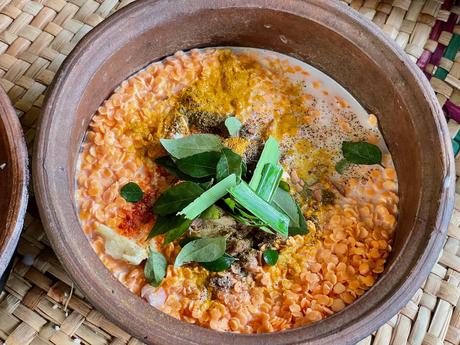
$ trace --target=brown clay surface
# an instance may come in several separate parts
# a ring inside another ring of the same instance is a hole
[[[23,220],[27,204],[27,184],[28,180],[27,161],[27,151],[22,132],[17,116],[5,92],[0,87],[0,165],[5,164],[2,170],[0,167],[0,277],[1,277],[12,257],[22,229]]]

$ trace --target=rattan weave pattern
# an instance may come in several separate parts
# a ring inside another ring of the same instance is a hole
[[[31,201],[13,270],[4,291],[0,293],[0,345],[27,345],[120,344],[136,345],[141,343],[107,320],[87,302],[60,265],[46,238],[33,201]],[[24,129],[28,145],[31,150],[44,93],[65,57],[83,36],[111,13],[128,4],[132,0],[35,0],[0,0],[0,85],[6,90],[16,109]],[[381,27],[383,31],[396,41],[427,74],[442,104],[454,104],[445,108],[450,117],[460,120],[456,112],[460,102],[460,55],[458,51],[460,6],[452,0],[346,0],[348,4]],[[374,334],[363,340],[360,344],[426,344],[460,344],[460,194],[457,194],[454,213],[449,230],[449,236],[438,261],[427,280],[403,310]],[[448,121],[454,145],[460,140],[459,125],[453,121]],[[455,55],[443,56],[452,43]],[[437,50],[443,50],[439,59]],[[460,172],[460,158],[457,163]],[[460,183],[456,192],[460,193]]]
[[[458,53],[460,45],[460,30],[458,23],[460,12],[459,1],[451,0],[390,0],[386,1],[370,0],[344,0],[363,15],[374,22],[402,48],[406,51],[409,57],[424,71],[437,95],[440,102],[448,116],[460,122],[460,57]]]

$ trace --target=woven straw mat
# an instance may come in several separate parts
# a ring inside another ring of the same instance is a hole
[[[0,345],[51,345],[95,344],[132,345],[143,344],[111,323],[89,304],[64,271],[52,250],[44,233],[35,203],[32,197],[14,263],[14,267],[4,291],[0,292]],[[104,0],[0,0],[0,84],[6,91],[16,109],[24,130],[28,146],[31,151],[45,91],[62,62],[82,37],[105,18],[132,0]],[[453,120],[460,121],[460,28],[458,24],[460,12],[459,1],[445,0],[345,0],[347,4],[375,23],[404,49],[412,60],[421,68],[429,79],[446,114],[456,156],[460,149],[460,125]],[[358,344],[408,344],[417,345],[460,344],[460,181],[457,188],[455,207],[444,249],[428,278],[405,308],[377,331]],[[460,172],[460,157],[457,162]]]

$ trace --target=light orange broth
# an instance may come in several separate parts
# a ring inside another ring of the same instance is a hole
[[[390,251],[398,210],[397,179],[390,155],[386,155],[383,163],[388,168],[361,166],[354,168],[354,175],[338,177],[336,182],[344,195],[339,194],[335,205],[322,208],[317,215],[321,220],[321,230],[309,222],[310,234],[288,238],[286,247],[281,249],[278,263],[274,266],[261,265],[255,268],[252,281],[235,285],[221,300],[201,299],[209,272],[199,266],[191,265],[174,269],[172,264],[180,248],[175,242],[161,248],[162,235],[152,240],[168,260],[167,275],[159,288],[152,287],[144,280],[143,265],[136,266],[114,259],[105,253],[104,239],[94,231],[97,224],[104,224],[117,231],[125,214],[133,207],[118,194],[121,186],[130,181],[135,181],[155,198],[171,183],[171,178],[161,174],[151,159],[165,154],[158,143],[161,134],[161,124],[172,105],[172,100],[179,91],[195,82],[205,70],[215,66],[219,50],[194,51],[188,54],[180,52],[160,63],[153,64],[121,84],[111,97],[99,108],[92,121],[82,150],[77,178],[78,189],[76,195],[81,224],[94,249],[107,268],[132,292],[142,296],[154,306],[179,319],[216,330],[246,333],[273,332],[317,321],[343,309],[370,288],[384,268],[385,261]],[[302,159],[283,161],[284,169],[291,173],[291,182],[307,177],[306,167],[317,161],[331,160],[337,153],[332,150],[322,150],[298,137],[295,126],[312,124],[322,113],[309,104],[311,96],[303,95],[307,111],[305,115],[294,119],[284,106],[287,95],[282,94],[283,89],[288,91],[286,74],[293,71],[282,61],[272,61],[269,69],[260,68],[253,78],[252,88],[260,92],[253,92],[248,104],[241,106],[235,114],[242,122],[251,121],[252,112],[258,114],[257,122],[271,123],[266,132],[282,142],[294,139],[296,149],[283,147],[284,153],[292,155],[299,151]],[[131,237],[147,246],[146,237],[153,221],[140,227]],[[346,120],[337,115],[337,130],[346,136],[350,129]],[[285,80],[283,87],[275,87],[273,80]],[[363,139],[375,137],[375,133],[362,132]],[[238,152],[238,143],[226,143]],[[372,114],[368,120],[377,125],[376,117]],[[320,81],[314,81],[314,88],[322,88]],[[249,54],[239,58],[246,60],[254,58]],[[347,105],[338,99],[338,109]],[[273,118],[265,118],[261,114],[272,114]],[[360,179],[359,174],[368,176],[367,180]],[[308,205],[301,209],[308,215]],[[326,96],[332,90],[324,90]]]

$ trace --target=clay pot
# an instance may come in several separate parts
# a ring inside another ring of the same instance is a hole
[[[374,25],[337,1],[219,0],[140,1],[133,3],[103,22],[80,42],[62,66],[47,96],[34,159],[34,185],[43,222],[50,241],[67,271],[94,305],[109,318],[141,340],[150,344],[339,344],[352,343],[369,334],[399,311],[409,300],[425,279],[436,260],[443,244],[453,204],[455,175],[451,145],[444,117],[429,83],[402,51]],[[354,303],[338,313],[317,323],[280,333],[253,335],[241,335],[217,332],[185,323],[160,312],[122,286],[101,263],[81,229],[74,200],[76,161],[83,138],[92,115],[119,83],[151,62],[172,54],[178,50],[223,45],[264,48],[290,55],[313,65],[331,76],[351,92],[369,111],[378,115],[383,133],[393,157],[399,178],[400,196],[400,213],[393,249],[384,273],[373,287]]]
[[[21,233],[28,197],[27,190],[28,176],[27,163],[28,159],[26,147],[21,127],[15,111],[10,102],[8,97],[0,86],[0,276],[1,278],[11,260]]]

